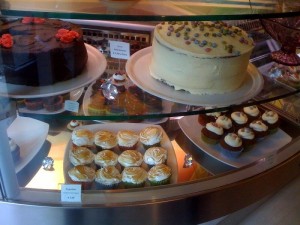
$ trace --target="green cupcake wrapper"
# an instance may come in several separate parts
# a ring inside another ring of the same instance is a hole
[[[137,188],[144,187],[145,183],[146,182],[144,182],[137,184],[127,182],[123,182],[125,188]]]
[[[159,181],[151,181],[149,180],[150,185],[153,186],[165,185],[170,183],[170,177],[163,180]]]

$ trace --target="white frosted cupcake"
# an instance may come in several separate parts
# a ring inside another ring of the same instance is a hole
[[[146,170],[140,167],[127,167],[123,170],[122,175],[122,181],[126,189],[127,188],[133,188],[142,187],[144,186],[148,176],[148,174]]]
[[[121,151],[130,150],[128,149],[132,150],[136,149],[138,141],[139,141],[139,136],[136,132],[129,130],[119,130],[117,134],[117,139],[119,148]]]
[[[98,151],[105,150],[103,149],[110,150],[117,146],[117,138],[115,134],[113,132],[105,130],[101,130],[97,132],[96,131],[94,138],[94,142]]]
[[[94,159],[94,154],[92,151],[85,147],[76,147],[74,146],[69,152],[69,159],[71,163],[75,166],[80,165],[90,165],[93,163]]]
[[[212,145],[217,144],[222,137],[224,133],[224,131],[222,127],[215,122],[208,122],[205,127],[202,128],[201,133],[201,138],[205,143],[212,144]]]
[[[265,111],[262,115],[262,120],[268,127],[270,131],[270,133],[274,133],[277,129],[279,125],[279,117],[277,113],[273,111],[269,110]]]
[[[87,129],[78,129],[73,131],[71,137],[73,144],[77,146],[92,147],[94,143],[94,133],[91,131]]]
[[[160,146],[162,138],[163,138],[163,132],[161,128],[153,126],[151,126],[144,128],[140,133],[140,141],[143,145],[145,149],[147,149],[151,147]]]
[[[118,169],[114,166],[108,166],[104,168],[102,168],[96,171],[96,178],[95,176],[96,187],[99,189],[112,189],[117,188],[120,183],[122,179],[122,177]]]
[[[251,121],[255,120],[259,119],[260,115],[260,111],[256,105],[252,105],[252,106],[243,107],[243,111],[247,116],[249,120],[249,122],[253,122]]]
[[[95,160],[94,158],[95,164],[99,167],[103,167],[112,166],[116,166],[118,162],[118,154],[110,150],[105,150],[98,152],[95,156]]]
[[[256,121],[251,122],[249,126],[254,132],[255,134],[255,136],[258,140],[259,139],[263,138],[268,135],[269,131],[268,133],[268,127],[263,121],[259,120],[254,120]]]
[[[124,167],[129,167],[140,166],[142,164],[143,160],[143,156],[139,151],[135,150],[126,150],[120,154],[118,158],[118,162]]]
[[[170,167],[164,164],[158,164],[150,169],[148,173],[148,179],[150,183],[152,186],[163,185],[170,183],[170,179],[171,177],[172,171]]]
[[[67,128],[72,131],[77,127],[81,125],[81,122],[77,120],[72,120],[68,123]]]
[[[94,169],[90,167],[83,165],[79,165],[72,168],[68,171],[68,174],[73,184],[81,184],[83,190],[87,190],[90,189],[93,182],[95,178],[96,173]]]
[[[218,117],[216,121],[217,124],[222,127],[224,132],[227,133],[233,132],[234,130],[233,124],[231,119],[224,115],[222,115]]]
[[[152,147],[148,149],[147,149],[143,157],[144,161],[147,165],[152,166],[160,164],[164,164],[166,162],[167,158],[167,150],[161,147]]]
[[[243,143],[244,149],[247,149],[255,144],[255,136],[254,132],[251,128],[247,127],[243,127],[245,128],[240,128],[237,133],[240,138],[241,138]]]
[[[224,136],[224,137],[220,142],[220,144],[222,148],[222,152],[224,156],[236,158],[237,157],[242,153],[243,149],[242,140],[237,134],[233,133],[228,133],[228,134]]]
[[[231,118],[234,126],[237,131],[238,129],[246,126],[248,122],[248,118],[246,114],[244,112],[236,111],[231,113]]]

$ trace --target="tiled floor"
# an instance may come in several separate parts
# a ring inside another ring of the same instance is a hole
[[[205,223],[199,225],[300,225],[300,176],[288,184],[276,194],[270,197],[252,205],[244,209],[242,209],[230,215]]]

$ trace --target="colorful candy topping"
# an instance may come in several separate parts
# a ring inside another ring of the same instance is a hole
[[[57,39],[63,43],[70,43],[76,39],[80,37],[79,36],[78,32],[74,31],[70,30],[72,31],[65,29],[59,29],[56,35],[55,36]]]
[[[13,45],[13,39],[11,35],[9,34],[3,34],[0,39],[0,46],[4,47],[5,48],[11,48]]]
[[[44,18],[32,17],[24,17],[21,22],[24,24],[41,24],[45,22],[45,19]]]

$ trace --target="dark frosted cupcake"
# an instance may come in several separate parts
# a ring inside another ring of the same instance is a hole
[[[240,137],[237,134],[233,133],[228,133],[228,134],[224,136],[224,137],[220,142],[220,144],[222,148],[222,154],[228,157],[236,158],[237,157],[242,153],[243,149],[242,141]]]
[[[251,106],[243,107],[243,112],[247,115],[248,119],[248,123],[249,123],[255,120],[259,119],[260,115],[261,115],[260,111],[256,105]]]
[[[102,168],[96,171],[96,178],[95,176],[96,188],[99,189],[114,189],[118,187],[118,186],[121,182],[122,177],[118,169],[114,166],[108,166],[104,168]]]
[[[147,171],[140,167],[127,167],[123,170],[122,175],[122,181],[126,189],[127,188],[135,188],[142,187],[144,186],[147,179],[148,175]]]
[[[201,137],[203,141],[209,144],[217,144],[222,137],[224,132],[222,127],[218,125],[218,124],[214,122],[209,122],[211,123],[207,123],[205,127],[202,128],[201,133]]]
[[[277,113],[273,111],[268,110],[264,112],[261,119],[262,119],[263,122],[268,126],[270,133],[272,133],[276,132],[279,126],[279,117]]]
[[[256,121],[251,122],[249,126],[254,132],[255,134],[256,139],[261,139],[265,137],[269,134],[268,126],[261,120],[254,120]]]
[[[30,110],[34,111],[38,110],[43,109],[43,102],[42,98],[34,98],[30,99],[25,99],[24,102],[27,109]]]
[[[169,184],[172,173],[172,171],[170,167],[164,164],[158,164],[150,169],[148,173],[148,179],[150,183],[150,185],[155,186]]]
[[[199,124],[202,124],[200,125],[205,126],[207,123],[216,121],[216,120],[221,114],[221,112],[209,112],[211,113],[199,114],[198,116],[198,120]],[[205,110],[213,109],[213,107],[205,107]]]
[[[44,98],[43,101],[43,106],[47,111],[51,112],[56,111],[62,109],[64,101],[63,97],[61,96],[63,95],[59,95],[57,96],[53,96]]]
[[[163,137],[163,132],[161,128],[159,127],[154,126],[150,126],[145,128],[140,132],[139,137],[140,141],[143,145],[145,149],[147,149],[151,147],[159,147],[161,143],[161,141]]]
[[[96,173],[94,169],[90,167],[82,165],[79,165],[72,168],[68,171],[68,174],[73,184],[79,184],[82,186],[82,190],[88,190],[90,189],[95,178]]]
[[[235,130],[237,130],[246,126],[247,126],[248,122],[248,118],[246,114],[242,112],[238,111],[236,111],[231,113],[231,117],[233,124],[235,128]]]
[[[248,127],[243,127],[245,128],[240,128],[237,133],[240,138],[242,139],[243,145],[245,150],[247,150],[252,146],[255,144],[255,135],[252,129]]]
[[[230,118],[224,115],[222,115],[217,118],[216,123],[223,128],[224,132],[225,133],[229,133],[234,132],[234,129],[232,121]]]

